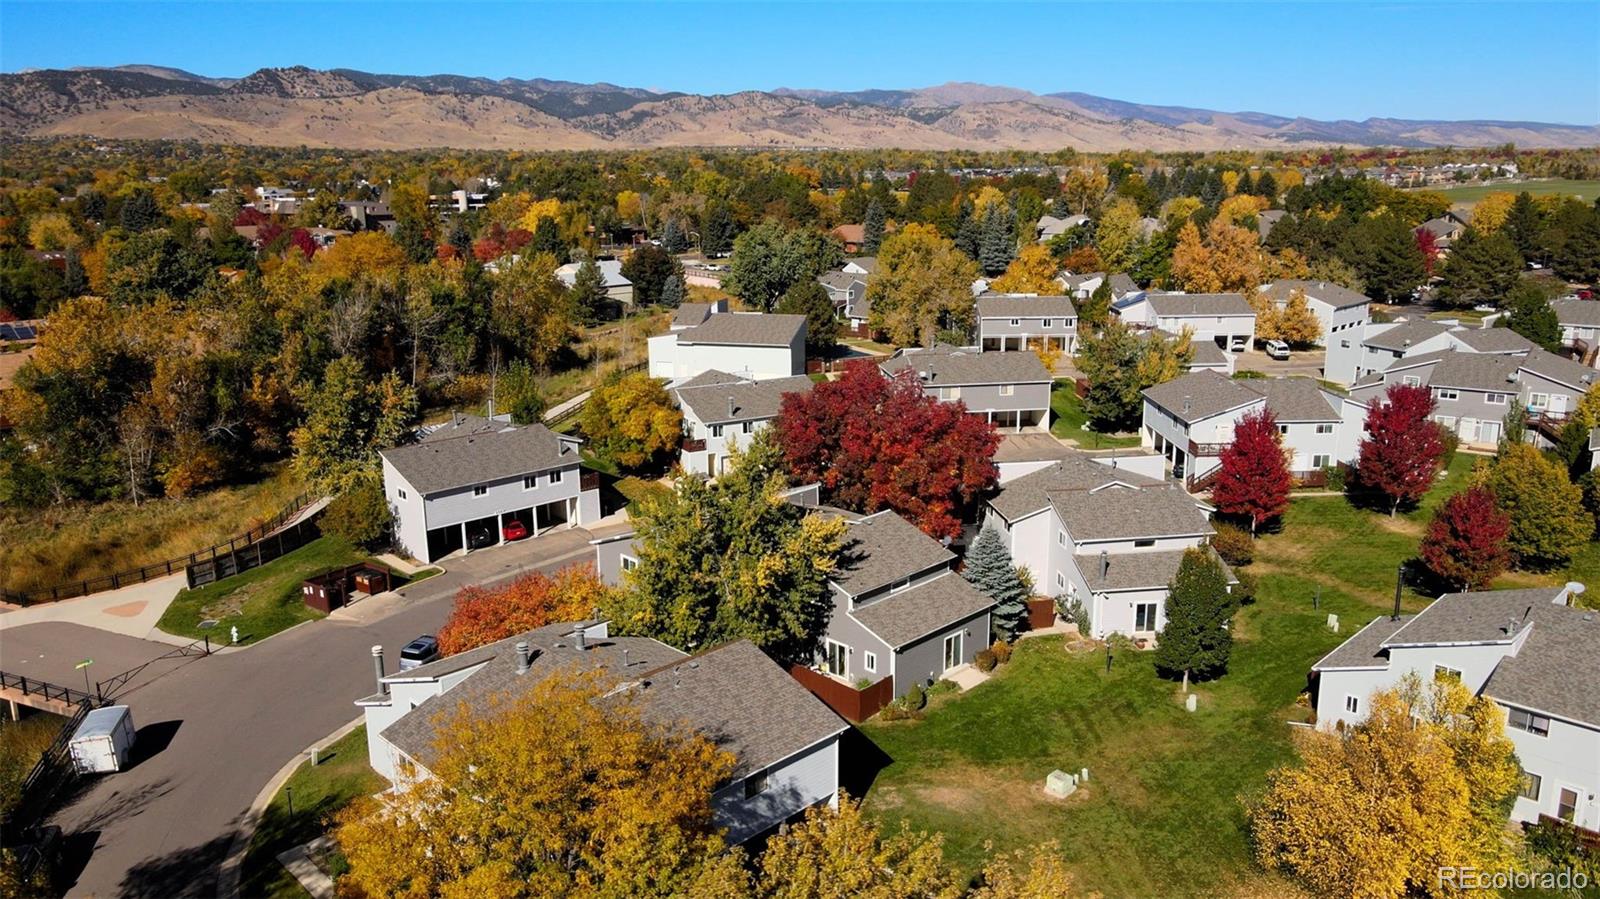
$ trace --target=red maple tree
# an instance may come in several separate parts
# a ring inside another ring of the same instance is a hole
[[[474,648],[549,624],[589,619],[602,604],[607,588],[588,563],[561,568],[552,576],[539,571],[525,574],[503,585],[492,587],[469,585],[458,591],[450,617],[437,634],[441,653],[448,655]]]
[[[1510,556],[1506,543],[1510,528],[1510,515],[1498,508],[1494,491],[1486,487],[1473,487],[1453,495],[1437,509],[1419,549],[1420,556],[1435,575],[1462,590],[1483,589],[1509,566]]]
[[[1429,277],[1433,276],[1435,267],[1440,255],[1440,249],[1432,232],[1424,228],[1419,227],[1415,232],[1417,245],[1424,258],[1425,273]]]
[[[1213,502],[1222,514],[1249,519],[1252,535],[1264,523],[1282,515],[1288,505],[1292,479],[1274,414],[1265,408],[1245,414],[1235,425],[1233,441],[1221,452],[1219,473],[1213,484],[1211,493]]]
[[[289,244],[303,253],[305,259],[310,260],[315,254],[318,248],[315,240],[305,228],[296,228],[289,234]]]
[[[1436,407],[1430,391],[1425,387],[1394,384],[1370,407],[1365,423],[1365,436],[1360,444],[1356,477],[1361,485],[1381,493],[1389,500],[1391,517],[1402,502],[1414,502],[1420,499],[1432,483],[1444,450],[1438,425],[1427,418]]]
[[[914,372],[908,369],[888,379],[869,361],[851,365],[840,380],[818,384],[811,392],[786,395],[775,424],[788,468],[797,481],[820,483],[832,502],[867,513],[889,508],[905,516],[935,537],[960,536],[962,515],[998,478],[992,458],[1000,437],[991,424],[967,413],[963,403],[945,403],[926,394]]]

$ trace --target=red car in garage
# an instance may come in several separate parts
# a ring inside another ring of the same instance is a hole
[[[513,541],[522,539],[528,536],[529,532],[526,526],[520,520],[513,520],[503,526],[503,537],[505,541]]]

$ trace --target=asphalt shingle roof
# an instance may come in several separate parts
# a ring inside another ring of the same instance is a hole
[[[1521,621],[1527,608],[1553,604],[1552,600],[1561,587],[1538,588],[1445,594],[1416,615],[1407,625],[1393,634],[1385,643],[1390,646],[1400,645],[1487,642],[1509,642],[1514,636],[1506,630],[1512,619]]]
[[[1074,559],[1090,590],[1095,592],[1151,589],[1169,586],[1175,577],[1185,554],[1185,550],[1151,552],[1109,553],[1105,555],[1106,572],[1101,574],[1102,555],[1098,552],[1075,554]],[[1221,563],[1230,583],[1237,583],[1237,578],[1225,563]]]
[[[1404,376],[1405,372],[1427,367],[1426,384],[1431,387],[1449,387],[1487,392],[1516,393],[1516,384],[1510,379],[1523,361],[1518,357],[1509,355],[1472,353],[1453,350],[1442,350],[1409,358],[1396,363],[1383,373],[1385,382],[1394,383]]]
[[[1517,657],[1502,659],[1485,685],[1483,693],[1506,704],[1528,708],[1600,726],[1600,629],[1600,612],[1548,603],[1535,605],[1532,614],[1533,628]]]
[[[1542,349],[1533,348],[1522,359],[1521,367],[1542,377],[1585,391],[1590,387],[1595,378],[1596,371],[1576,361],[1558,356]]]
[[[879,367],[891,375],[910,367],[922,375],[925,387],[1031,383],[1051,383],[1052,376],[1035,353],[1027,352],[990,353],[968,352],[945,347],[917,351],[899,350]]]
[[[1213,532],[1208,516],[1188,493],[1174,485],[1149,488],[1110,486],[1091,491],[1071,490],[1052,490],[1049,495],[1057,514],[1073,540],[1119,540],[1145,537],[1207,535]]]
[[[1451,331],[1451,336],[1478,353],[1524,353],[1534,348],[1535,344],[1520,334],[1507,328],[1464,328]]]
[[[1284,279],[1262,286],[1261,291],[1269,296],[1275,303],[1287,303],[1295,289],[1302,290],[1307,298],[1320,300],[1338,309],[1361,305],[1370,304],[1371,299],[1362,294],[1331,282],[1299,279]]]
[[[988,504],[1008,521],[1012,522],[1050,507],[1052,493],[1059,491],[1088,491],[1114,482],[1138,487],[1164,488],[1166,482],[1101,463],[1080,452],[1069,451],[1065,456],[1053,464],[1003,485]]]
[[[1340,421],[1342,417],[1317,382],[1302,378],[1265,378],[1239,381],[1247,389],[1265,397],[1267,407],[1280,423],[1301,422],[1321,422]]]
[[[1070,298],[1063,296],[1041,296],[1021,294],[1007,294],[987,292],[978,297],[975,303],[978,318],[1037,318],[1076,319],[1077,312]]]
[[[471,433],[388,449],[380,452],[412,486],[423,495],[530,474],[554,468],[578,464],[579,452],[575,441],[556,434],[539,423],[523,427],[486,433]]]
[[[797,336],[803,338],[806,321],[805,315],[769,313],[725,313],[712,315],[703,324],[677,332],[679,345],[714,344],[760,346],[789,346]]]
[[[1418,319],[1398,323],[1393,327],[1367,337],[1363,340],[1363,345],[1379,349],[1396,350],[1405,350],[1425,340],[1446,332],[1448,328],[1440,323],[1423,319]]]
[[[1600,301],[1586,300],[1575,298],[1561,298],[1549,302],[1560,324],[1587,327],[1600,327]]]
[[[1388,657],[1382,645],[1398,630],[1411,621],[1414,616],[1404,614],[1396,622],[1385,616],[1374,619],[1312,666],[1312,670],[1363,668],[1388,668]]]
[[[680,402],[689,408],[700,421],[706,424],[770,419],[776,417],[784,394],[808,392],[814,385],[810,377],[800,376],[756,381],[742,380],[730,383],[679,387],[676,392]]]
[[[1192,423],[1261,401],[1263,394],[1246,388],[1243,381],[1236,381],[1216,371],[1202,370],[1192,372],[1142,391],[1145,397],[1183,422]]]
[[[947,547],[892,511],[884,511],[868,516],[846,516],[848,525],[839,568],[830,580],[851,595],[860,596],[939,565],[949,565],[956,557]]]
[[[993,600],[976,589],[957,573],[949,572],[896,593],[892,593],[859,606],[848,614],[896,650],[943,628],[992,608],[995,604]]]
[[[701,324],[711,316],[711,304],[705,303],[682,303],[674,314],[672,325],[679,327],[693,327]]]
[[[1148,293],[1147,298],[1156,314],[1163,317],[1226,316],[1254,316],[1254,310],[1242,294],[1232,293],[1204,294]]]

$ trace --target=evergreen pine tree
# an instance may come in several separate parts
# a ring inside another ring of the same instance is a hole
[[[1557,247],[1552,260],[1557,274],[1564,279],[1592,284],[1600,280],[1600,211],[1591,210]]]
[[[548,253],[554,256],[559,264],[565,264],[569,258],[569,250],[561,236],[557,224],[553,218],[546,216],[538,220],[527,248],[531,254]]]
[[[1458,307],[1467,307],[1481,303],[1501,304],[1517,283],[1523,261],[1511,239],[1503,233],[1482,234],[1470,227],[1452,249],[1443,267],[1439,296],[1445,303]]]
[[[874,255],[878,252],[883,239],[885,227],[885,213],[882,204],[874,198],[868,205],[864,219],[862,251],[868,255]]]
[[[663,286],[661,297],[661,304],[669,308],[676,308],[683,302],[684,294],[682,281],[676,274],[668,277]]]
[[[702,227],[702,251],[708,255],[724,254],[731,251],[737,228],[731,214],[725,205],[717,204],[708,213]]]
[[[63,277],[63,285],[67,299],[81,296],[87,293],[89,289],[86,274],[82,266],[81,259],[76,248],[69,248],[66,253]]]
[[[1166,602],[1166,623],[1159,635],[1155,661],[1158,671],[1165,677],[1182,677],[1186,691],[1190,678],[1207,679],[1225,673],[1231,653],[1232,639],[1228,624],[1235,610],[1235,599],[1227,590],[1227,582],[1221,563],[1205,548],[1194,548],[1186,551],[1171,585]]]
[[[662,248],[669,253],[676,254],[686,252],[688,248],[688,238],[676,219],[669,218],[664,227],[661,242]]]
[[[1533,259],[1539,254],[1543,227],[1540,214],[1530,194],[1525,191],[1517,195],[1507,215],[1502,231],[1510,240],[1524,260]]]
[[[121,226],[130,231],[137,232],[158,226],[162,218],[162,212],[153,194],[149,190],[139,189],[133,192],[123,204],[120,215]]]
[[[980,222],[975,218],[970,200],[964,198],[959,206],[954,227],[954,242],[958,250],[974,259],[978,259],[981,235]]]
[[[606,299],[606,291],[604,278],[597,265],[592,259],[585,259],[579,266],[575,274],[571,292],[573,302],[584,325],[595,325],[601,320]]]
[[[1015,239],[1014,216],[1003,204],[996,203],[988,207],[984,214],[979,233],[979,261],[984,273],[992,277],[1003,273],[1015,257]]]
[[[1234,195],[1253,195],[1255,191],[1254,182],[1249,170],[1241,171],[1235,187]]]
[[[1276,201],[1278,189],[1276,180],[1270,171],[1263,171],[1255,181],[1254,190],[1255,194],[1271,201]]]
[[[996,606],[991,615],[992,627],[997,637],[1010,641],[1025,629],[1027,616],[1026,598],[1027,592],[999,535],[992,529],[984,528],[966,556],[963,575],[977,590],[996,601]]]
[[[450,246],[454,247],[462,259],[472,259],[472,240],[471,235],[464,222],[458,218],[452,223],[447,240]]]

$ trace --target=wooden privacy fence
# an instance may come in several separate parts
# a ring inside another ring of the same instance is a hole
[[[1028,630],[1036,630],[1054,626],[1056,614],[1056,601],[1051,598],[1033,598],[1026,601],[1028,616]]]
[[[0,601],[23,605],[29,605],[73,598],[140,583],[186,570],[203,560],[215,560],[220,554],[232,552],[266,538],[317,499],[318,495],[308,492],[302,494],[269,520],[229,540],[187,555],[128,570],[67,583],[28,593],[0,590]],[[191,576],[190,587],[195,585]]]
[[[894,698],[893,676],[887,676],[861,691],[813,669],[798,665],[790,667],[790,674],[802,685],[840,715],[853,723],[860,723],[878,712]]]

